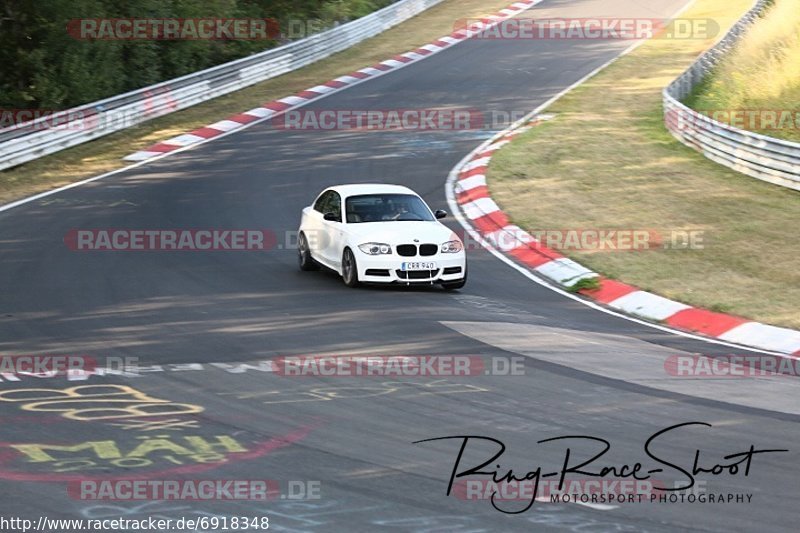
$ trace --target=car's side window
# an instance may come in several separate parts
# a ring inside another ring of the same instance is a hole
[[[313,207],[314,210],[324,214],[326,209],[327,205],[326,205],[333,191],[326,191],[325,193],[321,194],[315,203]]]
[[[334,191],[330,191],[330,195],[328,201],[325,206],[326,212],[330,212],[335,214],[341,222],[341,198],[339,194]]]

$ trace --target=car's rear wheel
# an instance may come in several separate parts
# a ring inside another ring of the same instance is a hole
[[[345,284],[349,287],[355,287],[359,285],[357,265],[352,251],[348,247],[344,251],[342,259],[342,276]]]
[[[443,282],[442,287],[446,290],[457,290],[462,288],[465,286],[467,279],[467,269],[465,263],[464,276],[462,279],[455,281]]]
[[[312,258],[307,240],[304,234],[300,232],[298,239],[298,258],[299,266],[302,271],[312,271],[319,270],[319,264]]]

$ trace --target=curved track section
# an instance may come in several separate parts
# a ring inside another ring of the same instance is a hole
[[[794,529],[798,427],[795,382],[783,377],[767,396],[747,394],[749,380],[715,381],[711,395],[708,380],[676,381],[656,363],[678,353],[726,354],[727,348],[673,335],[592,310],[537,285],[481,250],[470,254],[470,282],[465,290],[449,294],[438,289],[347,289],[333,274],[299,272],[294,251],[283,245],[267,252],[139,253],[71,252],[62,241],[70,229],[163,228],[267,229],[280,237],[296,229],[301,208],[323,187],[343,182],[398,182],[418,190],[435,209],[446,206],[443,184],[449,169],[491,132],[280,131],[264,123],[193,149],[0,213],[0,353],[88,354],[97,359],[130,357],[149,367],[137,376],[92,376],[85,380],[1,375],[0,398],[4,430],[1,475],[4,515],[75,518],[245,516],[269,515],[273,529],[285,531],[636,531]],[[690,465],[696,448],[712,460],[749,448],[790,448],[788,453],[757,456],[749,475],[704,477],[706,492],[753,493],[752,504],[539,505],[526,513],[509,515],[495,511],[487,500],[469,501],[444,495],[458,445],[451,442],[411,443],[447,435],[477,434],[501,439],[509,447],[503,465],[524,473],[539,464],[559,465],[564,449],[536,447],[535,440],[562,435],[595,435],[613,441],[607,464],[647,459],[642,447],[648,436],[665,427],[695,421],[713,424],[714,428],[693,428],[661,442],[662,455]],[[623,41],[475,41],[466,42],[418,63],[309,105],[308,109],[395,109],[461,107],[500,112],[531,110],[629,46]],[[270,359],[297,354],[377,354],[476,355],[492,361],[521,360],[522,373],[449,378],[288,377],[274,371]],[[68,488],[84,479],[260,479],[320,482],[319,500],[105,502],[82,499]],[[683,1],[550,0],[523,17],[669,17]]]

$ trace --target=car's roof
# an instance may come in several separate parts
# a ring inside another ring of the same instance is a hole
[[[369,194],[417,194],[406,186],[387,184],[374,184],[344,184],[328,188],[338,192],[344,197],[356,195]]]

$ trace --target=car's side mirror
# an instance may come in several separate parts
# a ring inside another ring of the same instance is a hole
[[[328,212],[324,214],[324,220],[328,221],[339,222],[340,222],[340,217],[336,214],[332,212]]]
[[[436,210],[434,214],[436,219],[442,219],[447,217],[447,213],[445,210],[439,209],[440,210]]]

